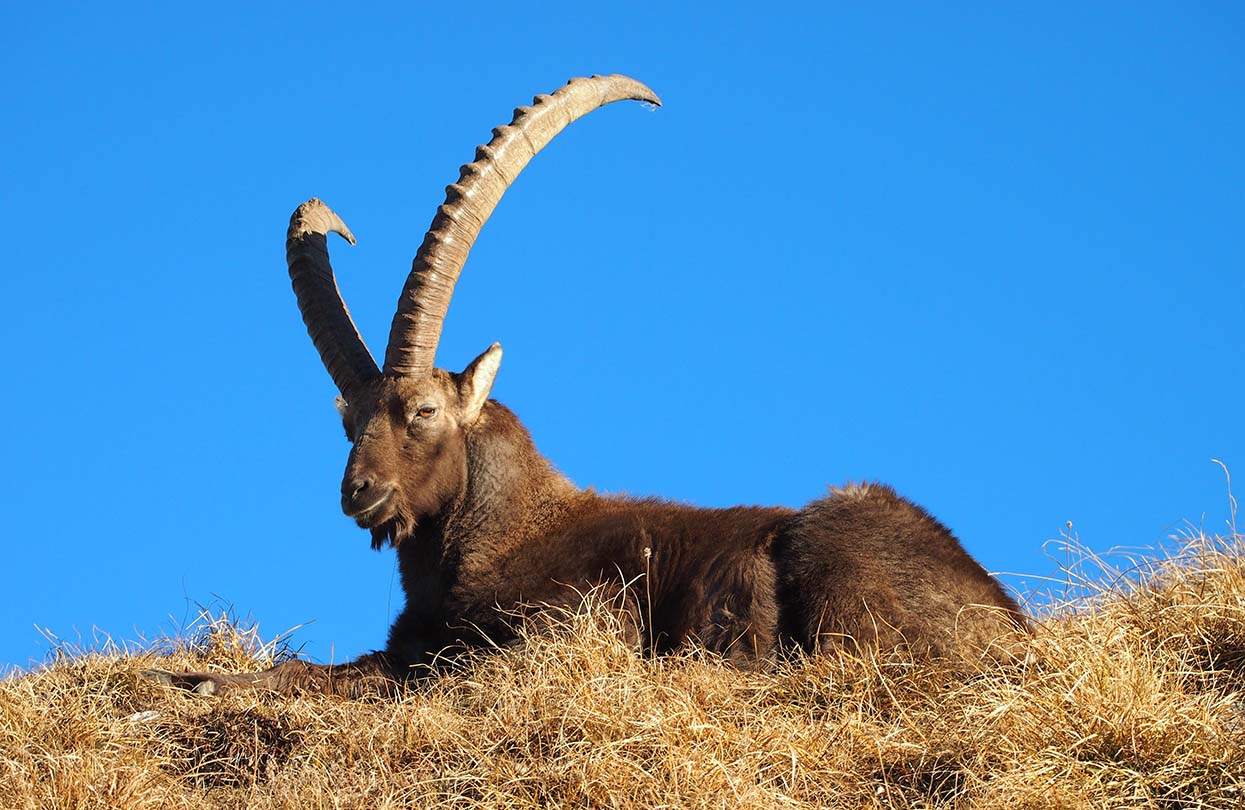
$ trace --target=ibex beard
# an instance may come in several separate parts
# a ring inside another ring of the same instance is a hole
[[[839,489],[799,510],[777,507],[698,508],[661,500],[605,496],[574,486],[538,452],[528,432],[508,408],[488,398],[503,356],[495,343],[458,374],[434,368],[433,358],[454,285],[483,224],[528,161],[566,125],[600,106],[626,98],[661,104],[651,89],[617,75],[577,80],[517,111],[451,185],[412,264],[391,329],[383,367],[378,367],[340,298],[326,248],[329,231],[355,242],[342,220],[318,199],[295,210],[287,234],[287,258],[294,291],[310,336],[341,395],[337,403],[351,448],[342,480],[341,509],[371,534],[373,547],[394,546],[406,601],[383,650],[339,666],[290,661],[261,673],[239,674],[150,672],[154,678],[203,693],[243,687],[342,694],[390,693],[460,650],[508,641],[514,634],[510,617],[522,609],[572,607],[591,589],[621,607],[637,647],[657,654],[694,643],[742,666],[764,665],[785,649],[814,653],[831,646],[861,650],[902,649],[921,656],[1004,657],[1025,621],[1016,604],[939,521],[883,484],[862,484]]]

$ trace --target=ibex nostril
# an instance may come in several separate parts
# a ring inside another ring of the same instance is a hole
[[[356,479],[348,479],[343,482],[342,492],[343,498],[347,501],[355,501],[362,495],[369,490],[372,485],[372,479],[368,478],[360,478]]]

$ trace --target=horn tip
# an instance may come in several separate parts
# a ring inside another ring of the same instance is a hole
[[[625,92],[627,98],[661,107],[662,103],[661,99],[653,90],[643,83],[624,74],[615,73],[607,75],[593,74],[589,79],[579,78],[573,79],[567,84],[582,81],[602,82],[612,84]]]
[[[340,217],[330,207],[317,197],[313,197],[298,207],[291,216],[290,229],[290,237],[311,233],[324,235],[330,232],[336,233],[353,246],[357,244],[356,238]]]

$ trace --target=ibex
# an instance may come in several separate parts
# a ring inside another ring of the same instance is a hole
[[[699,508],[661,500],[608,496],[577,488],[542,456],[514,413],[488,397],[503,356],[495,343],[458,374],[434,368],[434,355],[453,289],[480,229],[527,162],[569,124],[598,107],[624,98],[661,104],[649,87],[621,75],[577,79],[521,108],[466,165],[433,219],[400,296],[381,370],[377,367],[339,294],[325,244],[330,230],[355,243],[344,222],[317,198],[304,203],[291,216],[286,245],[290,276],[303,319],[326,368],[340,392],[339,409],[351,447],[341,486],[341,509],[370,533],[373,548],[395,547],[406,601],[383,650],[337,666],[292,661],[256,674],[150,673],[165,682],[207,693],[240,686],[356,695],[394,689],[454,650],[509,640],[514,611],[575,605],[590,588],[618,604],[637,648],[657,654],[694,643],[741,665],[764,665],[786,649],[814,652],[831,644],[873,649],[902,647],[924,656],[985,649],[1024,622],[1016,604],[935,518],[882,484],[849,485],[799,510],[774,507]]]

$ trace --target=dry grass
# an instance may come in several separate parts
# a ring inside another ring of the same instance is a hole
[[[772,673],[743,673],[697,655],[646,660],[622,645],[606,609],[590,605],[550,630],[524,633],[521,645],[482,656],[394,702],[282,697],[261,692],[202,699],[139,680],[142,668],[246,670],[267,667],[276,653],[232,622],[210,622],[186,639],[140,653],[109,652],[65,655],[41,671],[0,680],[0,808],[617,807],[738,807],[1225,808],[1245,806],[1245,561],[1239,536],[1227,541],[1197,537],[1175,555],[1104,587],[1084,587],[1036,627],[1024,663],[964,670],[910,661],[827,657],[791,662]]]

